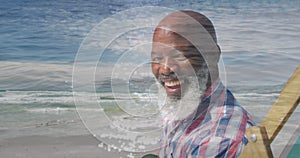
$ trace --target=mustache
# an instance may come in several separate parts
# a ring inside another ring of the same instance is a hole
[[[178,78],[176,74],[174,72],[172,73],[171,73],[167,75],[162,74],[157,78],[161,81],[165,79],[174,79]]]

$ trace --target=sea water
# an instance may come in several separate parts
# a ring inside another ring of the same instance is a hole
[[[251,113],[255,121],[259,123],[277,98],[284,85],[300,62],[299,48],[300,34],[300,14],[299,1],[232,1],[228,2],[208,1],[190,1],[182,2],[170,0],[164,1],[143,1],[137,2],[129,0],[121,1],[41,1],[17,0],[15,1],[1,1],[0,12],[0,99],[0,140],[25,135],[47,134],[52,135],[78,135],[88,133],[86,129],[80,128],[81,120],[76,112],[73,93],[72,76],[73,66],[77,52],[82,41],[95,26],[103,20],[122,11],[135,7],[152,6],[169,7],[175,9],[191,9],[201,12],[210,18],[214,24],[217,32],[218,40],[222,53],[222,59],[220,63],[221,77],[226,86],[233,92],[239,103]],[[117,61],[120,56],[111,52],[115,50],[108,50],[106,54],[112,54],[103,60],[103,66],[95,84],[95,92],[79,92],[85,99],[87,105],[95,93],[100,105],[98,109],[91,109],[87,106],[86,111],[103,111],[120,120],[129,120],[126,116],[119,115],[121,110],[126,111],[126,106],[121,108],[113,102],[116,100],[125,101],[133,98],[138,102],[146,101],[147,95],[155,93],[145,93],[145,88],[155,83],[150,71],[143,76],[133,81],[131,96],[123,96],[122,92],[112,94],[110,75],[112,65],[104,65],[113,61]],[[154,123],[140,122],[141,126],[148,123],[149,127],[133,126],[132,128],[150,129],[159,125]],[[122,85],[125,80],[115,80],[113,83]],[[127,137],[121,133],[118,137]],[[143,82],[146,77],[149,83]],[[81,68],[86,71],[90,68]]]

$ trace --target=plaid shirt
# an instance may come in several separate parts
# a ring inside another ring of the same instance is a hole
[[[236,101],[236,100],[230,91],[226,89],[218,79],[206,92],[197,110],[192,115],[181,121],[167,121],[164,123],[163,134],[159,155],[160,158],[188,158],[211,157],[238,157],[245,145],[247,144],[248,140],[245,135],[246,128],[255,125],[249,115]]]

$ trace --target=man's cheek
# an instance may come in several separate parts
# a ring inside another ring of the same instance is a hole
[[[179,73],[183,73],[180,75],[185,75],[190,76],[195,74],[195,69],[196,71],[197,67],[195,67],[191,64],[189,62],[184,64],[183,63],[180,67],[180,69]]]

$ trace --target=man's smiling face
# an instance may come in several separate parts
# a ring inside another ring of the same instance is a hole
[[[181,94],[184,94],[187,89],[188,85],[190,84],[187,78],[195,76],[200,77],[197,71],[203,69],[203,65],[204,61],[201,55],[195,46],[190,43],[189,41],[177,34],[167,29],[157,28],[154,33],[151,57],[152,59],[152,71],[157,80],[160,82],[165,89],[168,96],[181,97]],[[200,87],[207,85],[199,85]]]

